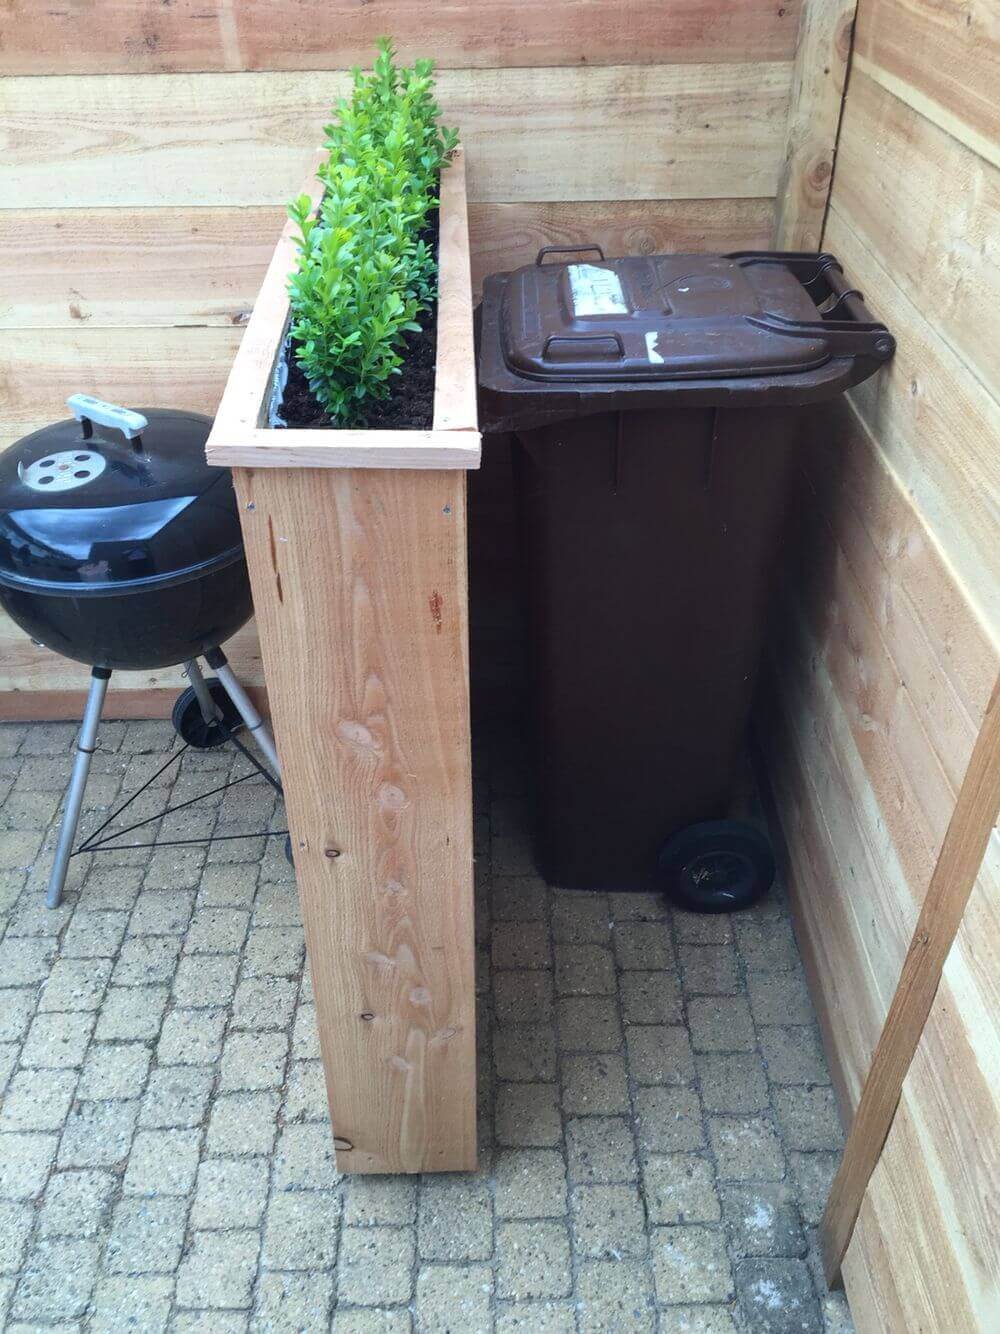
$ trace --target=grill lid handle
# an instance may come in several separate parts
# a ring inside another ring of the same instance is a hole
[[[142,432],[148,427],[148,420],[142,414],[110,403],[85,394],[74,394],[66,400],[67,406],[75,418],[83,424],[84,438],[90,438],[93,422],[122,432],[126,439],[140,441]]]

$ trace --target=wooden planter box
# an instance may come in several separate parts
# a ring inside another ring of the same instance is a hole
[[[282,233],[241,344],[207,446],[208,461],[234,469],[270,706],[280,758],[339,1169],[354,1172],[407,1172],[472,1169],[476,1162],[472,813],[468,669],[465,471],[480,463],[464,166],[460,149],[441,179],[437,368],[433,428],[425,431],[269,429],[266,423],[271,380],[289,319],[286,280],[296,257],[291,222]],[[322,187],[311,177],[307,190],[317,201]]]

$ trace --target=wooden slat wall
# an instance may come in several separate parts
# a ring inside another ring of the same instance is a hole
[[[479,5],[463,0],[298,0],[293,6],[274,0],[79,0],[59,7],[9,0],[0,10],[0,100],[5,139],[0,162],[0,447],[62,415],[65,395],[78,389],[139,405],[175,405],[213,413],[290,197],[353,63],[369,61],[377,35],[393,34],[403,59],[428,54],[440,64],[439,96],[447,121],[459,125],[468,154],[474,277],[529,261],[543,244],[599,241],[609,252],[758,247],[768,242],[785,148],[785,128],[802,0],[631,0],[612,6],[601,0],[511,0]],[[0,712],[30,713],[29,692],[43,714],[74,709],[76,697],[47,693],[85,687],[85,672],[32,648],[8,622],[0,623]],[[251,638],[242,640],[233,661],[247,680],[261,680]],[[132,691],[167,686],[159,675],[115,683]]]
[[[997,12],[989,0],[861,0],[823,248],[833,252],[898,339],[893,365],[816,422],[794,511],[779,624],[759,722],[789,851],[798,932],[818,1004],[845,1122],[850,1123],[996,680],[1000,639],[1000,548],[996,501],[1000,490],[1000,175],[997,168]],[[994,836],[950,953],[878,1166],[871,1177],[842,1270],[856,1323],[861,1331],[979,1330],[1000,1324],[1000,1154],[1000,959],[1000,850]]]

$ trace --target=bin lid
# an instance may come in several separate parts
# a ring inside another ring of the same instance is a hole
[[[770,257],[672,254],[564,264],[535,264],[508,274],[500,319],[504,361],[514,374],[539,381],[609,381],[626,382],[773,375],[801,372],[821,365],[831,357],[830,341],[821,328],[816,305],[797,276]]]

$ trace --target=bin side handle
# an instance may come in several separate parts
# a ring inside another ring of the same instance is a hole
[[[551,254],[568,254],[595,251],[601,260],[605,261],[605,254],[601,246],[596,243],[592,244],[565,246],[552,245],[543,247],[538,251],[535,262],[536,266],[542,266],[544,258]]]

